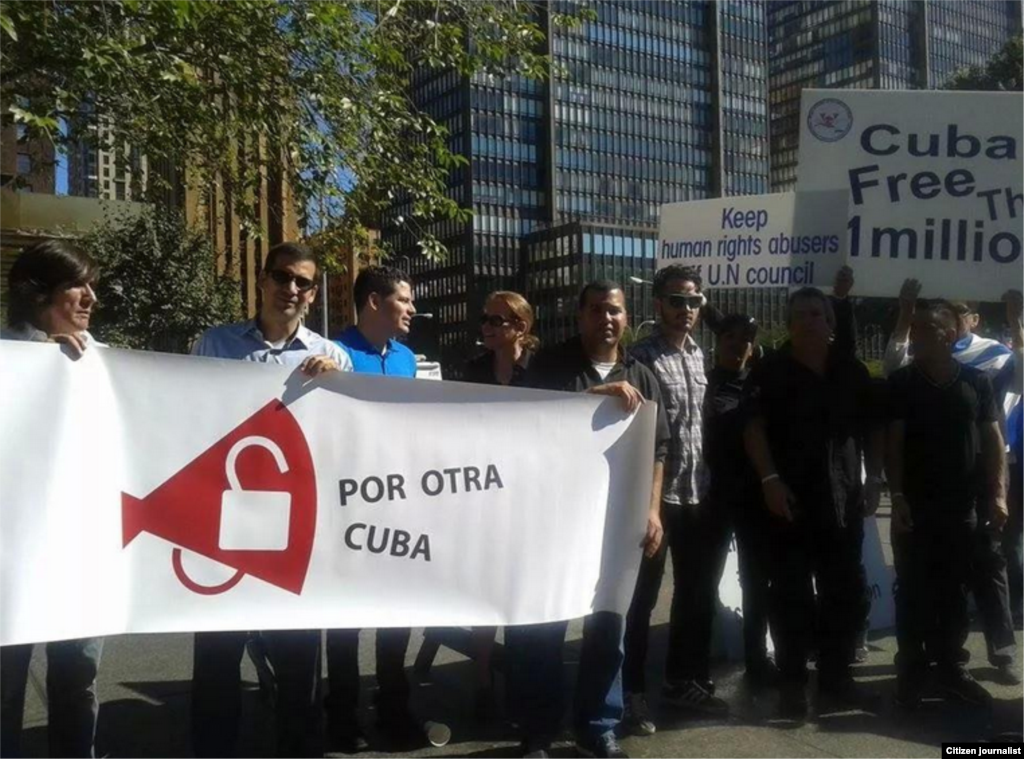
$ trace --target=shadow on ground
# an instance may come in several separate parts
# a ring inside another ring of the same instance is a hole
[[[868,662],[856,667],[855,675],[877,699],[877,713],[854,712],[817,715],[804,725],[784,729],[774,718],[778,695],[774,691],[754,692],[747,688],[738,665],[719,662],[714,669],[719,694],[733,706],[730,717],[711,721],[681,714],[659,701],[667,639],[667,624],[653,626],[648,668],[649,698],[659,731],[653,738],[627,738],[624,745],[633,756],[933,756],[942,742],[988,740],[1007,733],[1020,733],[1024,722],[1022,688],[991,684],[994,672],[983,659],[984,643],[979,632],[971,635],[975,674],[996,696],[991,710],[930,698],[913,714],[902,713],[894,705],[895,674],[892,664],[895,642],[891,635],[873,638]],[[97,756],[192,756],[189,729],[190,682],[180,678],[155,681],[118,681],[115,699],[102,702],[97,739]],[[494,757],[516,757],[519,738],[502,705],[503,678],[497,677],[496,708],[488,721],[481,723],[474,718],[474,668],[470,661],[449,661],[435,665],[426,679],[418,678],[409,666],[414,708],[421,717],[449,723],[453,733],[453,742],[443,749],[426,749],[406,755]],[[274,755],[273,711],[254,682],[246,682],[242,695],[243,713],[238,755],[260,757]],[[361,716],[373,749],[362,756],[385,755],[386,745],[374,730],[373,692],[376,678],[366,675],[361,681]],[[45,724],[36,721],[23,735],[23,748],[27,756],[47,756]],[[567,642],[563,680],[569,710],[578,663],[579,640]],[[552,755],[575,756],[568,732]],[[810,695],[814,705],[813,674]]]

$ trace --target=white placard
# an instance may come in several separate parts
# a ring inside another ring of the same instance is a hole
[[[726,198],[670,204],[661,207],[657,268],[676,263],[697,268],[706,288],[719,289],[810,286],[831,287],[836,273],[845,261],[847,192],[841,190],[821,193],[794,193]]]
[[[1024,95],[1013,93],[829,90],[804,89],[802,96],[798,184],[799,192],[838,189],[849,190],[849,264],[854,268],[858,295],[896,296],[905,277],[922,281],[922,296],[997,301],[1006,289],[1020,286],[1024,270],[1021,253],[1024,231],[1024,162],[1020,153],[1024,142]]]

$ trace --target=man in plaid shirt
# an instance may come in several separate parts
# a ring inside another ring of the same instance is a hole
[[[658,271],[654,281],[655,306],[659,323],[653,334],[632,347],[631,355],[651,369],[659,383],[671,434],[665,469],[661,515],[665,536],[658,554],[643,559],[633,601],[627,617],[623,679],[626,711],[623,724],[634,735],[652,735],[656,730],[646,705],[644,674],[651,613],[656,605],[668,550],[673,553],[674,593],[672,598],[664,699],[671,704],[708,714],[721,715],[728,712],[728,704],[714,696],[714,685],[710,677],[710,644],[717,589],[724,568],[729,536],[728,520],[705,501],[710,481],[702,450],[702,410],[707,382],[704,355],[692,336],[706,300],[701,291],[702,279],[695,269],[673,264]]]

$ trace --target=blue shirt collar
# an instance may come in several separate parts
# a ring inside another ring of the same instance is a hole
[[[386,347],[386,352],[382,352],[375,346],[369,342],[356,325],[352,325],[343,332],[340,340],[346,345],[353,349],[361,352],[374,354],[379,356],[390,355],[396,348],[396,342],[394,338],[388,340]]]

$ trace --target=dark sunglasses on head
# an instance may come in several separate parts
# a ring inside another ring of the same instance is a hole
[[[705,303],[705,299],[703,295],[688,295],[676,293],[667,296],[666,300],[671,307],[678,309],[686,307],[692,310],[699,310]]]
[[[305,277],[299,276],[295,276],[283,270],[270,270],[267,275],[278,285],[285,287],[294,282],[298,291],[302,292],[306,292],[310,290],[316,285],[315,281]]]
[[[512,320],[496,314],[491,315],[483,314],[480,317],[479,322],[481,326],[488,325],[495,328],[499,328],[504,326],[513,322]]]

